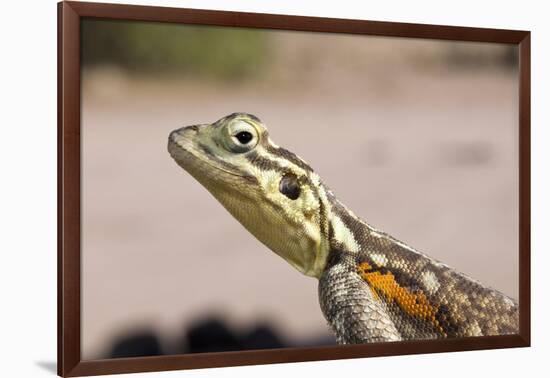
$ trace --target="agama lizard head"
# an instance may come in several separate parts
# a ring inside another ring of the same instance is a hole
[[[325,266],[329,248],[326,193],[319,189],[321,185],[319,178],[305,162],[294,154],[274,144],[270,139],[266,128],[257,117],[244,113],[234,113],[211,124],[194,125],[175,130],[169,135],[168,150],[175,161],[201,184],[247,229],[259,240],[301,272],[310,276],[319,277]]]

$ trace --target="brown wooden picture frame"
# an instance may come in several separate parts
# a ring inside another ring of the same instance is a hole
[[[530,31],[522,31],[338,19],[235,12],[76,2],[60,2],[58,6],[58,375],[63,376],[76,376],[168,370],[335,359],[487,349],[492,348],[525,347],[530,345]],[[80,115],[81,99],[80,76],[80,24],[83,17],[93,18],[177,23],[354,34],[516,44],[519,48],[519,281],[520,334],[514,335],[422,341],[268,350],[159,356],[85,361],[81,360],[81,222],[81,160]]]

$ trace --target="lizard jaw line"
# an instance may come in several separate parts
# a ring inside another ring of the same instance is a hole
[[[177,141],[170,138],[168,148],[168,150],[171,156],[180,166],[186,170],[191,166],[196,164],[196,162],[202,163],[222,172],[238,177],[246,177],[245,175],[223,168],[212,162],[206,159],[202,158],[197,154],[193,152],[194,148],[190,144],[188,148]]]

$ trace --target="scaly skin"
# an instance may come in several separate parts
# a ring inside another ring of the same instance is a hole
[[[304,274],[319,279],[319,297],[321,308],[339,343],[358,343],[511,334],[518,333],[518,304],[501,293],[482,284],[419,252],[362,221],[336,199],[309,165],[294,154],[274,144],[270,139],[266,128],[257,117],[243,113],[234,113],[212,124],[195,125],[176,130],[170,134],[168,148],[175,161],[196,179],[248,230],[260,241]]]

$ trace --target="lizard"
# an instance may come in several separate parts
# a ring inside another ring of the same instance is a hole
[[[363,221],[339,201],[310,166],[302,158],[272,142],[265,124],[252,114],[233,113],[213,123],[188,126],[172,131],[168,139],[168,151],[175,162],[199,182],[257,239],[303,274],[318,279],[318,294],[320,307],[339,344],[351,344],[512,334],[518,333],[519,316],[518,303],[509,297],[426,255]]]

